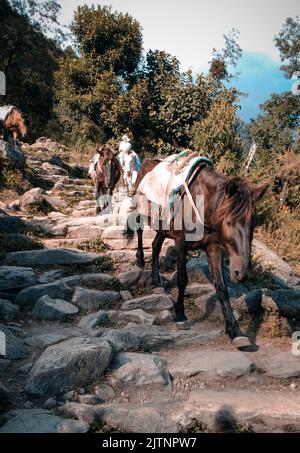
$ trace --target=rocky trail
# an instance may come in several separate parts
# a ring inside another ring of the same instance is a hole
[[[92,185],[83,167],[67,164],[59,157],[46,158],[34,148],[27,158],[27,165],[35,171],[40,184],[12,202],[0,204],[0,230],[6,253],[1,254],[0,269],[0,335],[6,338],[6,355],[0,358],[0,432],[202,432],[220,431],[257,432],[300,431],[300,356],[292,352],[291,334],[300,329],[300,285],[287,263],[258,241],[254,241],[254,250],[261,258],[250,281],[238,285],[228,284],[235,316],[253,341],[253,347],[246,351],[237,351],[225,334],[221,311],[216,301],[205,256],[190,255],[188,264],[189,284],[186,291],[186,307],[191,326],[190,330],[177,330],[173,320],[173,301],[176,296],[176,275],[172,240],[165,242],[161,256],[161,269],[165,289],[159,290],[151,286],[150,269],[152,230],[145,231],[146,269],[141,271],[134,264],[136,241],[128,245],[123,237],[121,220],[130,208],[130,199],[122,185],[116,189],[111,213],[96,216]],[[9,251],[10,244],[19,245],[18,251]]]

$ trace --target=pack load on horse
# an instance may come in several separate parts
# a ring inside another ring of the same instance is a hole
[[[88,173],[93,180],[95,185],[96,210],[96,214],[98,214],[110,205],[110,200],[114,189],[121,176],[121,168],[120,163],[113,149],[109,145],[105,144],[97,150],[97,152],[91,160]]]
[[[221,305],[225,321],[226,331],[235,346],[239,348],[249,346],[250,342],[248,338],[241,330],[233,314],[223,270],[223,259],[226,255],[229,259],[230,277],[233,283],[240,283],[247,275],[251,266],[251,244],[255,225],[254,218],[256,204],[267,190],[268,185],[254,186],[242,178],[230,178],[216,171],[211,161],[188,150],[177,156],[173,155],[162,161],[147,159],[143,162],[136,185],[136,209],[129,215],[124,233],[128,240],[132,240],[136,230],[138,236],[137,263],[141,268],[145,265],[143,247],[143,222],[152,227],[157,233],[152,245],[152,279],[155,286],[161,286],[159,271],[159,256],[164,240],[169,238],[174,240],[177,259],[177,274],[178,296],[175,306],[175,320],[180,328],[188,328],[184,308],[184,295],[188,280],[186,264],[187,251],[203,249],[207,256],[217,295]],[[193,231],[191,227],[196,231],[200,224],[200,235],[190,236]],[[199,197],[202,203],[196,203]],[[159,218],[152,219],[156,214]]]
[[[123,135],[122,140],[119,146],[119,152],[118,156],[122,167],[123,173],[123,178],[125,186],[127,187],[129,191],[133,191],[141,165],[141,162],[138,156],[134,151],[131,144],[129,137],[127,135]]]
[[[6,141],[12,140],[15,146],[18,137],[22,137],[22,138],[26,136],[28,132],[28,122],[25,118],[24,114],[18,109],[14,106],[10,105],[0,106],[0,125],[3,132],[3,139]]]

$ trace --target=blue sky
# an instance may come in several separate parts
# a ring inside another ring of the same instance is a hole
[[[144,50],[153,49],[165,50],[178,58],[183,70],[190,68],[195,72],[201,72],[207,70],[207,65],[211,58],[213,48],[221,49],[224,43],[223,34],[228,32],[233,27],[240,31],[240,38],[239,42],[244,52],[237,69],[241,73],[239,79],[235,84],[238,88],[249,93],[248,97],[241,100],[241,115],[246,121],[257,114],[259,105],[267,99],[270,93],[290,90],[292,85],[291,81],[286,80],[280,70],[280,61],[277,49],[275,48],[273,38],[279,31],[288,16],[300,15],[300,0],[294,0],[150,0],[61,0],[62,10],[61,21],[67,25],[72,19],[74,10],[80,5],[85,3],[89,4],[112,5],[113,9],[129,13],[139,21],[143,29],[144,45]]]

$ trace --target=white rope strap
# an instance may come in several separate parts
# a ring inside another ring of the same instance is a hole
[[[195,214],[198,221],[205,226],[205,224],[202,218],[201,217],[196,205],[193,199],[189,189],[185,181],[184,183],[184,187],[189,200],[193,209]]]

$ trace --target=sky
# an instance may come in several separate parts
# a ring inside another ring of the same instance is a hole
[[[89,4],[111,5],[116,10],[129,13],[140,22],[143,30],[143,45],[145,52],[150,49],[156,49],[163,50],[177,57],[181,63],[182,71],[191,68],[195,73],[207,71],[213,48],[220,49],[224,46],[223,34],[229,32],[233,27],[239,30],[240,34],[239,43],[243,50],[243,55],[236,70],[241,72],[238,81],[234,81],[234,85],[250,94],[242,99],[240,115],[247,121],[258,113],[259,105],[269,97],[270,93],[290,90],[293,82],[285,79],[283,74],[280,70],[280,61],[279,54],[274,44],[273,38],[280,30],[286,18],[290,16],[300,15],[300,0],[153,0],[93,0],[61,0],[62,9],[60,19],[62,23],[69,24],[72,19],[74,10],[80,5]]]

